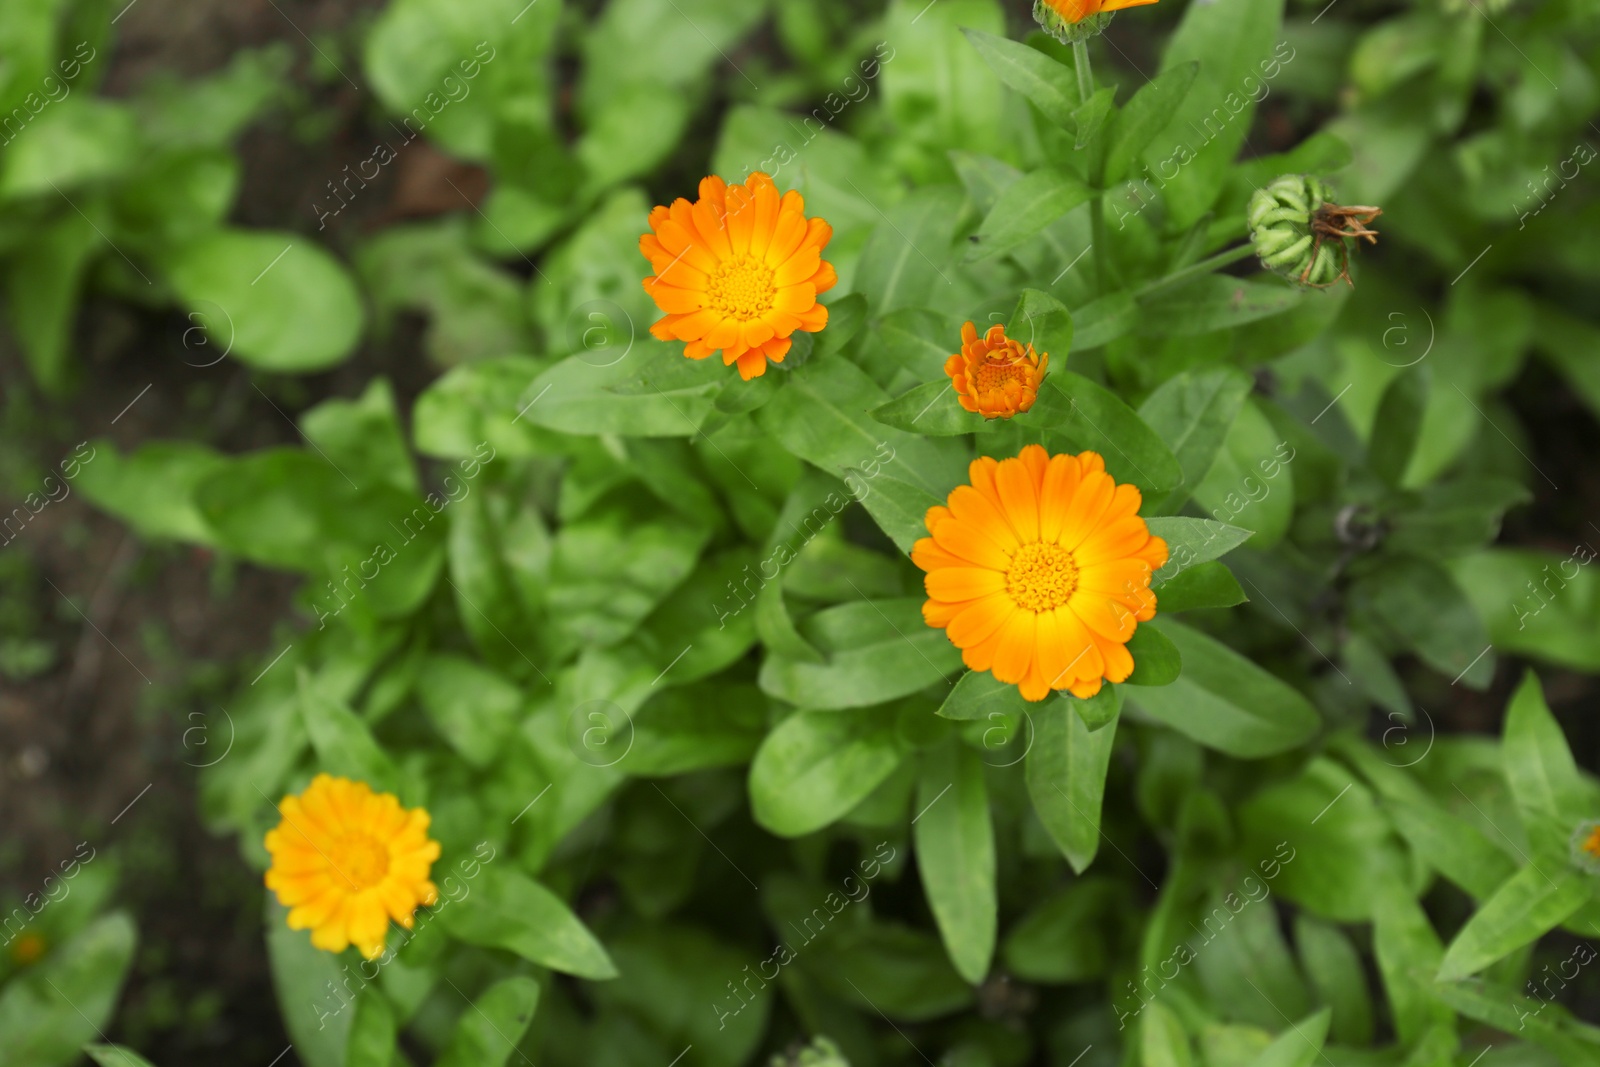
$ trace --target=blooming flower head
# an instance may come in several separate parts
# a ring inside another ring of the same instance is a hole
[[[945,629],[967,666],[1018,686],[1024,699],[1037,702],[1057,688],[1087,699],[1099,692],[1103,681],[1122,682],[1135,666],[1125,646],[1138,623],[1154,617],[1157,597],[1148,589],[1154,572],[1168,560],[1165,540],[1152,535],[1138,512],[1142,495],[1133,485],[1118,485],[1106,472],[1103,457],[1093,452],[1051,455],[1039,445],[1028,445],[1016,459],[977,458],[970,466],[970,482],[951,491],[947,504],[928,509],[926,523],[931,535],[914,543],[911,559],[926,572],[924,618],[928,625]]]
[[[1031,344],[1026,346],[1006,336],[1003,325],[994,325],[980,338],[973,323],[969,321],[962,328],[962,352],[949,356],[944,369],[950,377],[960,403],[965,410],[982,414],[987,418],[1009,418],[1032,407],[1048,363],[1048,353],[1036,354]]]
[[[1112,13],[1126,8],[1156,3],[1158,0],[1035,0],[1033,13],[1036,21],[1049,33],[1065,43],[1097,34],[1103,30]]]
[[[656,272],[642,283],[666,316],[650,326],[658,340],[686,340],[685,356],[699,360],[720,349],[725,364],[735,364],[745,381],[765,373],[767,361],[781,362],[790,349],[793,331],[819,332],[827,323],[829,310],[816,299],[838,281],[833,266],[820,258],[833,233],[830,224],[819,218],[806,219],[802,195],[792,191],[780,195],[770,176],[756,171],[742,184],[726,185],[720,177],[710,176],[701,181],[696,203],[679,197],[670,207],[656,206],[648,216],[652,233],[640,236],[640,249]]]
[[[366,783],[319,774],[302,794],[286,796],[278,807],[283,821],[265,836],[265,845],[273,860],[264,882],[290,910],[287,919],[290,929],[310,929],[313,946],[337,953],[353,943],[368,960],[382,954],[390,918],[410,930],[416,907],[437,902],[436,888],[428,878],[431,864],[440,855],[440,846],[426,836],[430,817],[424,809],[403,809],[394,794],[374,793]]]

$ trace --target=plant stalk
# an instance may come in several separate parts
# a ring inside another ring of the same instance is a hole
[[[1090,177],[1097,192],[1091,204],[1091,242],[1099,295],[1109,293],[1113,285],[1109,257],[1108,234],[1104,217],[1103,175],[1091,172]],[[1072,44],[1081,107],[1086,106],[1095,91],[1090,58],[1086,39],[1077,39]],[[1091,170],[1100,169],[1092,165]]]
[[[1159,291],[1214,271],[1255,254],[1253,245],[1248,243],[1213,255],[1163,277],[1154,280],[1134,291],[1133,298],[1138,301]]]

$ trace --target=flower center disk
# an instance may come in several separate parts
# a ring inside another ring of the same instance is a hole
[[[724,262],[710,278],[708,293],[710,306],[727,317],[742,320],[757,318],[772,309],[776,293],[773,269],[751,256],[743,255]]]
[[[975,385],[980,392],[1003,391],[1006,385],[1013,382],[1023,383],[1027,381],[1028,368],[1026,364],[1015,362],[986,362],[977,368],[975,375]]]
[[[1034,542],[1020,547],[1014,554],[1006,578],[1007,593],[1019,607],[1036,612],[1048,611],[1065,604],[1072,596],[1078,586],[1078,568],[1070,551],[1055,543]]]
[[[390,860],[388,848],[385,844],[367,835],[358,833],[346,836],[339,843],[334,867],[360,889],[366,889],[381,883],[388,873]]]

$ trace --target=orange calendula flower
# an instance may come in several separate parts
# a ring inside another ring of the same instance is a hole
[[[1036,8],[1046,8],[1068,24],[1076,24],[1091,16],[1112,12],[1135,6],[1142,6],[1154,3],[1158,0],[1036,0]]]
[[[962,328],[962,352],[949,356],[944,369],[950,377],[960,403],[965,410],[981,414],[988,418],[1008,418],[1032,408],[1048,364],[1048,353],[1036,354],[1031,344],[1026,346],[1006,336],[1003,325],[994,325],[980,338],[973,323],[969,321]]]
[[[1142,496],[1136,487],[1114,483],[1098,453],[1051,455],[1039,445],[1028,445],[1016,459],[977,458],[970,466],[970,483],[950,492],[947,506],[930,507],[925,521],[932,536],[915,542],[911,558],[926,574],[925,622],[946,631],[968,667],[1018,685],[1025,700],[1040,701],[1054,688],[1085,698],[1098,694],[1103,681],[1122,682],[1135,666],[1125,646],[1139,623],[1155,616],[1156,598],[1149,588],[1152,575],[1168,560],[1165,540],[1152,535],[1138,512]]]
[[[835,269],[820,256],[832,236],[831,225],[819,218],[806,219],[802,195],[793,191],[780,194],[769,176],[756,171],[742,184],[726,185],[720,177],[710,176],[701,181],[696,203],[679,197],[670,207],[656,206],[648,216],[652,233],[640,236],[640,249],[656,272],[642,283],[666,316],[650,326],[658,340],[684,339],[686,357],[700,360],[721,349],[724,364],[735,364],[745,381],[765,373],[767,361],[781,362],[790,349],[793,331],[819,332],[827,325],[828,311],[816,298],[837,283]]]
[[[265,846],[273,858],[264,882],[290,910],[287,919],[290,929],[310,929],[312,945],[336,953],[353,943],[369,961],[383,953],[390,918],[410,930],[416,907],[436,903],[438,892],[428,876],[441,847],[426,836],[430,817],[424,809],[404,809],[394,794],[374,793],[366,783],[319,774],[302,794],[286,796],[278,807],[283,821],[265,836]]]

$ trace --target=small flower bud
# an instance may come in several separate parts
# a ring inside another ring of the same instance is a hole
[[[1303,285],[1323,289],[1342,279],[1350,283],[1348,271],[1349,246],[1354,239],[1363,238],[1375,244],[1377,233],[1366,226],[1382,212],[1379,208],[1367,206],[1344,207],[1331,202],[1328,184],[1312,176],[1284,175],[1255,192],[1248,203],[1247,216],[1252,242],[1263,267]]]
[[[1575,865],[1593,874],[1600,874],[1600,821],[1592,820],[1585,820],[1576,827],[1570,841],[1570,856]]]

